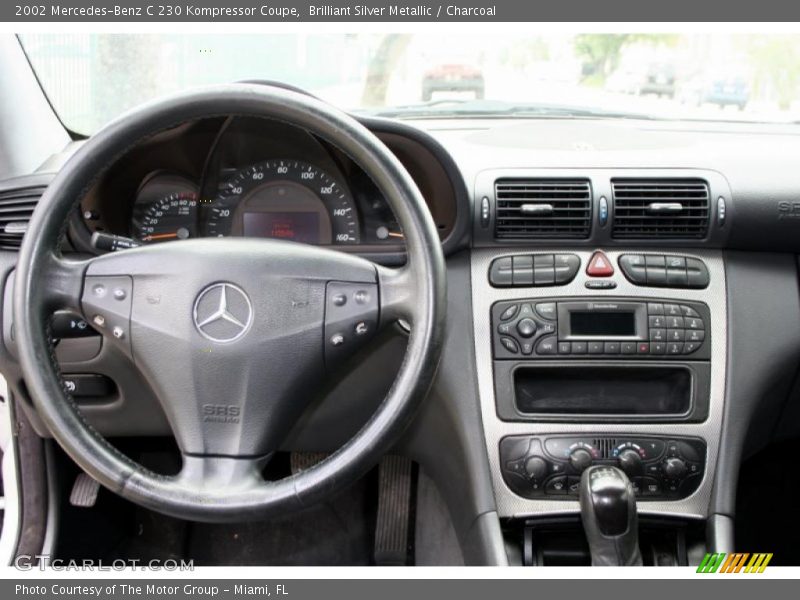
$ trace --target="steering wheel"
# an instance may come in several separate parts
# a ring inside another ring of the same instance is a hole
[[[55,177],[36,208],[22,245],[15,275],[14,320],[21,369],[35,408],[56,440],[80,467],[110,490],[138,504],[172,516],[203,521],[226,522],[268,517],[307,507],[350,484],[372,467],[399,437],[432,384],[441,351],[445,311],[445,267],[438,234],[418,188],[395,156],[368,130],[346,114],[317,99],[283,89],[249,85],[230,85],[202,89],[148,104],[120,118],[86,141]],[[342,252],[280,240],[231,238],[193,239],[140,247],[84,260],[71,260],[59,252],[67,220],[86,191],[107,168],[138,143],[155,134],[193,120],[231,115],[279,120],[305,129],[346,152],[372,179],[384,195],[404,232],[408,258],[403,268],[388,268]],[[119,452],[86,422],[61,380],[48,329],[53,312],[64,308],[81,314],[143,374],[161,403],[182,454],[182,470],[173,477],[154,473]],[[313,397],[312,390],[341,360],[366,344],[377,328],[405,318],[412,326],[404,360],[389,392],[366,424],[344,446],[311,468],[278,480],[265,480],[262,469]]]

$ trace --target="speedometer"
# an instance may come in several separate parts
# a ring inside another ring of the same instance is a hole
[[[350,192],[325,171],[313,165],[300,161],[285,159],[261,162],[238,171],[223,185],[217,197],[208,209],[207,224],[207,236],[238,236],[276,238],[318,245],[358,244],[360,240],[358,215]]]

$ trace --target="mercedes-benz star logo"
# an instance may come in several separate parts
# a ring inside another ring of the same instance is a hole
[[[244,335],[251,325],[253,315],[252,306],[250,300],[244,291],[236,285],[229,283],[216,283],[205,288],[198,296],[194,304],[193,314],[194,322],[198,330],[205,338],[217,342],[226,343],[235,341]]]

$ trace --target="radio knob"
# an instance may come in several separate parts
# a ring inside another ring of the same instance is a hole
[[[539,457],[530,457],[525,464],[525,471],[530,479],[541,480],[546,476],[548,469],[548,465],[546,461]]]
[[[581,448],[577,448],[570,453],[569,460],[570,464],[575,471],[582,472],[592,464],[593,458],[591,454],[588,450]]]
[[[672,457],[665,460],[663,466],[664,474],[671,479],[679,479],[686,475],[688,470],[685,462],[679,458]]]
[[[618,457],[620,468],[629,476],[636,476],[641,474],[642,466],[642,461],[640,455],[634,450],[630,448],[621,451]]]
[[[537,330],[537,326],[536,322],[532,319],[528,318],[522,318],[517,324],[517,330],[520,336],[525,338],[529,338],[533,336]]]

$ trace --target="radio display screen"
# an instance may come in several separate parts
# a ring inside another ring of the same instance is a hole
[[[636,329],[635,315],[634,311],[615,312],[575,311],[570,313],[570,336],[636,336]]]

